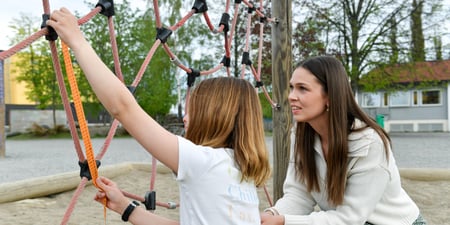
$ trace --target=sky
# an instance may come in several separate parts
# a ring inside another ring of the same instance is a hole
[[[38,0],[27,0],[23,1],[17,0],[2,0],[0,4],[0,50],[6,50],[12,47],[17,43],[10,45],[8,37],[14,36],[14,32],[9,27],[10,24],[13,18],[19,19],[21,12],[35,17],[41,18],[43,11],[42,1]],[[85,1],[95,4],[99,2],[99,0],[49,0],[50,10],[58,9],[64,6],[73,12],[78,11],[81,15],[85,15],[92,10],[86,6]],[[138,8],[144,9],[147,5],[147,0],[131,0],[130,3],[133,8],[140,7]],[[445,21],[441,27],[447,31],[445,32],[450,32],[450,21]],[[444,45],[450,45],[450,35],[443,36]],[[443,2],[446,7],[450,7],[450,0],[444,0]],[[123,0],[114,0],[115,3],[121,3]]]
[[[0,4],[0,50],[6,50],[12,47],[18,43],[9,44],[9,40],[8,36],[11,37],[15,34],[9,27],[10,23],[12,22],[13,18],[19,19],[21,12],[31,16],[41,18],[43,11],[43,5],[42,1],[38,0],[27,0],[23,1],[19,0],[2,0]],[[49,0],[50,10],[52,11],[59,8],[64,7],[68,8],[72,12],[78,11],[81,15],[85,15],[92,10],[86,6],[85,1],[95,4],[99,2],[98,0]],[[130,3],[133,8],[140,7],[146,7],[146,0],[131,0]],[[121,3],[121,0],[114,0],[114,3]]]

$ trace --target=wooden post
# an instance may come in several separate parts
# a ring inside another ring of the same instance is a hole
[[[289,153],[291,144],[290,135],[292,120],[291,109],[288,101],[289,87],[289,81],[292,70],[292,52],[291,48],[292,44],[291,36],[292,30],[292,0],[285,0],[281,1],[272,1],[272,17],[277,20],[272,26],[272,84],[274,101],[278,103],[278,107],[273,110],[273,158],[274,162],[273,181],[273,196],[274,202],[282,196],[282,186],[285,179],[289,158]]]
[[[0,158],[5,158],[6,154],[5,145],[5,137],[6,139],[5,130],[5,112],[4,83],[4,60],[0,59]],[[4,50],[0,50],[1,53]]]

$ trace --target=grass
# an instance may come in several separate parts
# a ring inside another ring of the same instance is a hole
[[[14,134],[10,136],[7,137],[7,140],[21,140],[40,139],[64,139],[71,138],[71,136],[70,132],[64,132],[62,133],[61,133],[38,136],[31,133],[22,133]]]

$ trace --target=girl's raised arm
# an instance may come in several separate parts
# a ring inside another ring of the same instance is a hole
[[[163,128],[140,107],[133,96],[128,89],[99,58],[91,46],[84,37],[77,23],[77,19],[67,8],[62,8],[53,12],[47,22],[47,25],[53,27],[56,31],[61,39],[71,48],[90,85],[101,102],[113,117],[119,120],[125,128],[144,148],[161,162],[167,166],[175,172],[178,172],[178,141],[176,136]]]

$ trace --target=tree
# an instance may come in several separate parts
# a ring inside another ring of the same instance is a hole
[[[115,40],[116,38],[121,67],[121,71],[123,75],[125,84],[131,84],[134,80],[139,72],[146,56],[154,43],[156,39],[156,30],[152,10],[142,11],[139,9],[131,9],[128,1],[123,1],[122,4],[114,4],[115,14],[112,19],[116,33]],[[175,77],[170,68],[170,61],[165,56],[160,47],[144,72],[141,80],[134,93],[137,100],[144,110],[155,118],[159,118],[167,114],[172,106],[176,101],[176,96],[174,91],[175,81]],[[102,60],[109,66],[112,71],[115,71],[108,27],[103,25],[108,23],[106,16],[98,15],[81,27],[84,32],[86,37]]]
[[[423,3],[425,3],[421,0],[413,0],[412,3],[412,7],[413,9],[411,13],[411,61],[416,62],[420,62],[425,61],[425,44],[422,26],[422,17]]]
[[[339,58],[343,63],[349,75],[352,87],[355,93],[358,89],[358,82],[361,76],[375,65],[379,65],[380,61],[385,63],[387,59],[380,59],[379,56],[386,55],[386,50],[391,48],[385,48],[392,43],[387,37],[395,24],[399,24],[410,17],[404,10],[410,6],[407,0],[397,1],[393,0],[377,1],[373,0],[359,1],[352,0],[326,1],[317,1],[305,0],[303,2],[309,13],[305,18],[323,21],[325,25],[321,28],[326,32],[321,39],[324,40],[327,54],[332,54]],[[398,33],[405,34],[403,30]]]
[[[443,60],[442,51],[442,41],[441,37],[437,36],[436,36],[432,38],[434,39],[433,40],[435,51],[435,59],[441,61],[439,60]]]
[[[297,62],[301,61],[312,56],[326,54],[325,43],[320,40],[321,28],[324,26],[323,21],[317,20],[313,20],[312,18],[308,18],[303,21],[296,23],[296,27],[293,30],[293,52],[294,60]]]
[[[395,15],[393,18],[391,18],[390,24],[391,28],[389,38],[391,50],[391,53],[389,57],[389,64],[393,65],[394,64],[398,63],[399,57],[399,50],[397,33],[398,29],[397,28],[397,23],[395,19]]]
[[[17,53],[18,60],[15,64],[19,74],[17,77],[17,81],[24,82],[27,89],[25,93],[27,99],[36,103],[38,109],[45,109],[50,107],[53,112],[53,126],[56,127],[56,109],[61,107],[62,101],[58,87],[49,49],[48,42],[43,38],[31,44],[21,52]],[[38,31],[38,18],[29,15],[21,14],[20,19],[13,19],[10,26],[16,33],[10,42],[18,42],[28,37],[32,34]]]
[[[448,9],[449,5],[447,4],[447,9],[444,8],[444,4],[445,0],[429,0],[425,1],[421,0],[423,5],[421,9],[422,23],[422,29],[424,41],[425,60],[442,60],[442,53],[443,49],[448,50],[448,46],[442,46],[442,38],[449,35],[449,31],[445,29],[442,25],[442,21],[449,21],[450,17],[450,14]]]
[[[442,60],[442,44],[440,41],[440,36],[444,32],[436,32],[437,21],[442,20],[444,16],[441,14],[442,10],[442,1],[438,0],[423,1],[413,0],[407,14],[410,15],[410,26],[414,29],[409,36],[402,36],[398,37],[397,27],[402,25],[398,23],[392,23],[389,39],[390,41],[390,46],[392,53],[388,55],[381,55],[381,59],[389,57],[389,62],[380,61],[375,68],[363,76],[359,82],[362,88],[366,91],[375,91],[379,90],[390,91],[394,91],[403,90],[412,86],[418,87],[428,87],[436,85],[434,81],[428,82],[423,82],[407,85],[399,85],[398,80],[400,79],[398,70],[392,67],[408,68],[408,75],[413,77],[417,76],[421,76],[420,72],[416,69],[416,63],[432,59]],[[402,47],[402,39],[404,40],[408,38],[408,42],[403,41],[403,43],[407,43],[408,48]],[[435,48],[426,48],[425,45],[427,43]],[[404,55],[403,60],[399,60],[399,55]],[[434,50],[435,56],[431,56]],[[428,37],[423,35],[428,33]],[[400,52],[403,48],[403,54]]]

